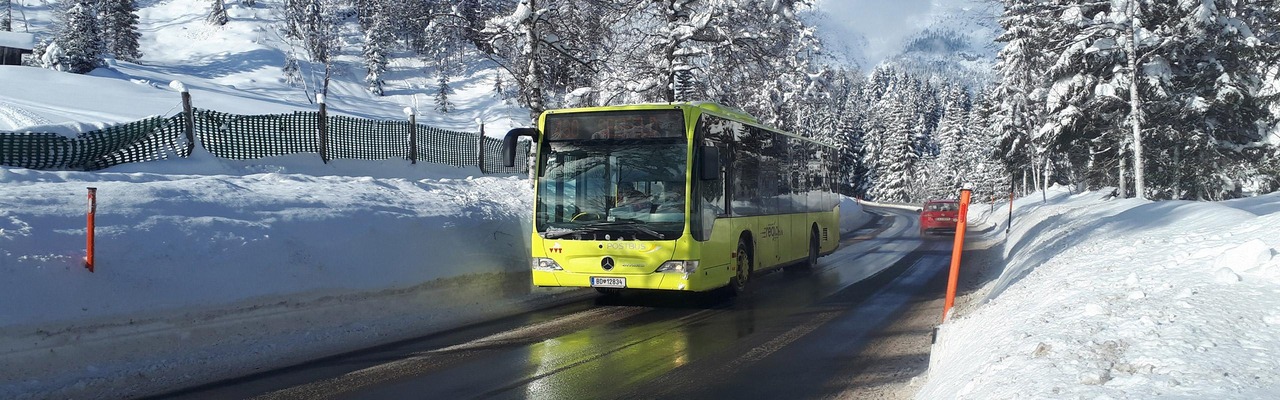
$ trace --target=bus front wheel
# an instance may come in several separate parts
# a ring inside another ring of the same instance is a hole
[[[737,249],[737,255],[735,261],[736,270],[735,275],[730,282],[730,287],[733,295],[738,295],[746,293],[748,287],[747,285],[751,277],[752,267],[752,258],[749,252],[749,248],[745,239],[740,239]]]

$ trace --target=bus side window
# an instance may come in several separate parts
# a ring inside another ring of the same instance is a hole
[[[728,199],[726,190],[726,179],[727,169],[731,160],[729,150],[724,144],[724,135],[729,126],[725,120],[705,115],[699,120],[696,130],[698,141],[703,146],[714,146],[719,148],[720,168],[717,180],[701,180],[694,174],[694,198],[696,202],[691,209],[690,222],[690,229],[694,239],[701,241],[710,240],[715,219],[727,213]],[[690,165],[697,165],[698,159]]]

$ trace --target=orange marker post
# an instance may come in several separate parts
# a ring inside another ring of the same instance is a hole
[[[953,247],[951,263],[942,321],[945,322],[949,312],[953,305],[957,289],[959,268],[964,244],[964,239],[967,223],[967,209],[970,202],[971,191],[968,189],[962,189],[960,198],[958,218],[955,237]]]
[[[87,250],[85,260],[85,266],[91,273],[94,272],[94,242],[96,203],[96,188],[90,187],[88,189],[89,210],[87,216]]]

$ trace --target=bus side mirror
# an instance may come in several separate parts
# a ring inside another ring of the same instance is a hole
[[[698,149],[700,149],[699,166],[699,178],[704,181],[709,180],[715,180],[720,178],[720,163],[719,148],[712,146],[703,146]]]
[[[503,139],[503,159],[504,167],[515,167],[516,145],[520,136],[529,136],[536,142],[539,136],[537,128],[516,128],[510,130]]]

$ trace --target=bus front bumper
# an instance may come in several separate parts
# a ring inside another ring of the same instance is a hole
[[[683,291],[704,291],[713,289],[717,286],[699,285],[697,280],[692,280],[683,273],[618,274],[598,273],[578,273],[566,271],[556,271],[532,270],[532,278],[534,286],[551,287],[607,287],[605,286],[592,286],[593,277],[608,278],[625,278],[625,284],[621,289],[645,289]]]

